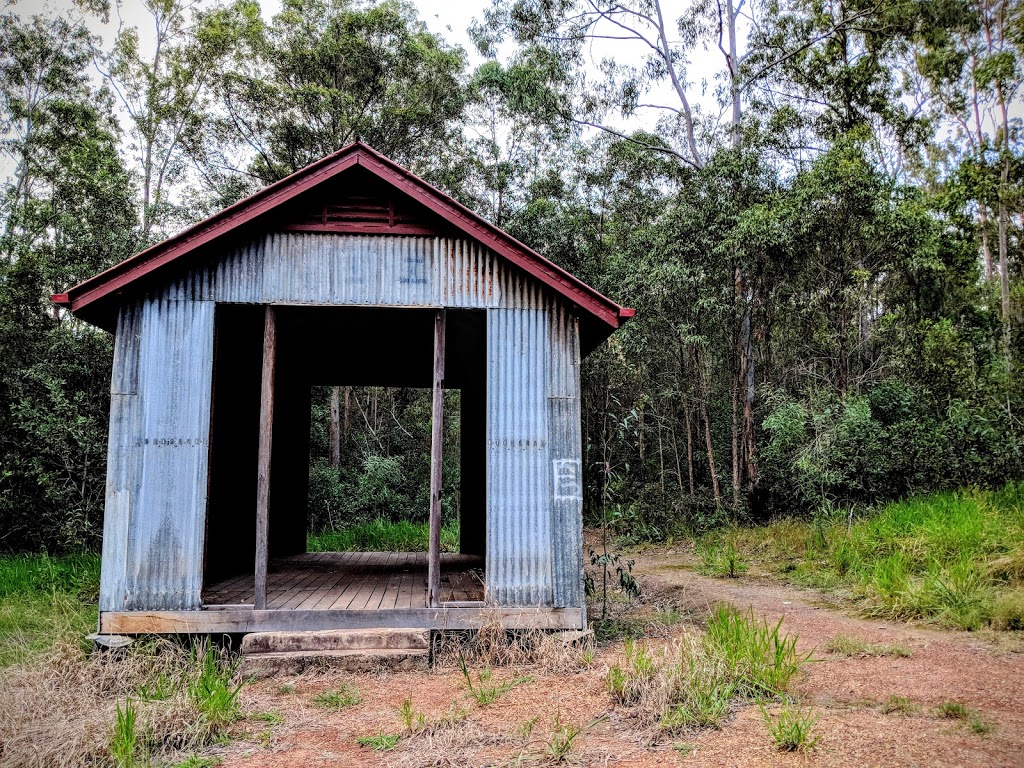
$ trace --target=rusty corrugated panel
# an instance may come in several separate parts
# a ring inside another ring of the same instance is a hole
[[[214,323],[214,302],[172,301],[160,298],[147,300],[141,308],[136,436],[130,449],[133,461],[141,462],[136,472],[127,472],[129,509],[124,608],[154,610],[193,609],[200,605],[207,483]]]
[[[582,443],[579,387],[580,357],[578,319],[567,311],[559,302],[551,308],[547,377],[550,476],[553,542],[554,604],[558,607],[584,607],[582,533]]]
[[[548,349],[548,314],[539,291],[526,288],[520,294],[526,306],[515,309],[491,309],[487,316],[487,396],[487,598],[489,602],[499,605],[552,605],[552,542],[548,447],[548,422],[546,365]]]
[[[138,472],[136,445],[139,418],[138,397],[139,353],[142,307],[141,303],[133,302],[120,307],[115,337],[108,444],[108,453],[100,591],[100,610],[124,610],[126,590],[125,570],[129,524]]]

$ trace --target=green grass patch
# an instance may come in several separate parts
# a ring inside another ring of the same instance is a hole
[[[814,734],[814,729],[819,719],[812,708],[804,709],[794,705],[784,705],[776,717],[772,717],[765,708],[761,710],[771,737],[777,749],[788,752],[805,752],[815,748],[819,738]]]
[[[319,706],[325,709],[334,710],[338,710],[359,704],[363,700],[357,687],[346,684],[342,684],[339,688],[322,692],[314,697],[314,702]]]
[[[53,557],[43,554],[23,554],[0,558],[0,668],[24,662],[49,649],[57,638],[81,638],[95,630],[98,616],[96,603],[99,583],[99,555],[84,554]]]
[[[839,634],[828,641],[825,646],[826,651],[837,655],[850,657],[856,656],[908,658],[912,656],[912,651],[905,646],[896,644],[890,645],[868,643],[861,638],[850,635]]]
[[[310,534],[307,539],[308,552],[335,552],[360,551],[383,552],[412,552],[427,551],[429,544],[429,522],[415,523],[407,521],[394,522],[383,518],[357,523],[342,528]],[[443,552],[457,552],[459,547],[459,527],[457,521],[443,525],[441,532],[441,548]]]
[[[731,536],[722,541],[703,540],[697,544],[696,553],[699,562],[698,570],[705,575],[728,578],[737,578],[748,570],[749,565],[746,559],[740,552]]]
[[[611,665],[606,676],[606,686],[614,699],[645,724],[656,725],[670,735],[705,728],[717,728],[730,713],[735,699],[766,701],[784,697],[793,678],[810,659],[796,650],[796,637],[782,632],[780,624],[770,624],[729,606],[719,606],[711,616],[705,636],[683,635],[664,648],[653,650],[643,643],[626,640],[623,658]]]
[[[861,516],[825,515],[814,521],[780,520],[767,525],[736,530],[731,536],[739,555],[762,562],[789,581],[824,588],[845,586],[869,616],[898,620],[925,620],[970,631],[986,626],[1011,630],[1024,629],[1024,483],[1011,483],[997,491],[972,489],[914,497],[866,511]],[[710,538],[698,542],[698,552],[718,541]]]
[[[401,736],[397,734],[381,734],[370,736],[359,737],[355,740],[359,746],[367,747],[376,751],[388,751],[394,748],[399,743]]]
[[[531,681],[530,676],[515,677],[502,681],[494,681],[492,668],[488,664],[477,672],[475,681],[464,659],[460,659],[460,668],[464,681],[464,686],[474,701],[481,707],[486,707],[517,686]]]
[[[894,694],[890,696],[888,700],[881,705],[880,710],[883,714],[897,714],[906,716],[917,713],[921,708],[908,697]]]

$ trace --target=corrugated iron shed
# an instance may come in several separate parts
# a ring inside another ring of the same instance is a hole
[[[269,503],[270,553],[301,552],[305,539],[304,499],[308,469],[309,389],[313,384],[342,383],[430,387],[434,313],[447,313],[447,344],[441,344],[445,386],[463,389],[463,498],[479,509],[463,521],[463,546],[485,557],[486,603],[514,623],[531,614],[548,626],[578,626],[584,620],[581,489],[580,358],[632,314],[366,146],[356,143],[54,298],[84,319],[116,332],[100,606],[102,631],[218,631],[360,625],[459,626],[476,620],[473,606],[439,606],[431,613],[391,610],[387,619],[329,610],[287,617],[279,610],[204,610],[203,593],[212,557],[243,571],[260,555],[254,531],[257,453],[261,365],[266,365],[263,307],[276,308],[278,346],[272,460],[265,470],[275,478]],[[346,337],[346,356],[322,355],[317,349]]]

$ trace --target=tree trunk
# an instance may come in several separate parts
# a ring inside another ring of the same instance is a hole
[[[687,444],[687,452],[689,483],[689,492],[691,497],[695,496],[695,479],[693,455],[693,450],[692,431],[689,407],[684,407],[684,415],[686,428]]]
[[[712,487],[716,505],[720,505],[720,490],[715,465],[713,447],[710,426],[709,413],[706,400],[702,403],[705,431],[705,439]]]
[[[340,388],[336,386],[332,388],[330,406],[330,426],[329,433],[331,466],[337,468],[340,466],[340,444],[341,440],[340,429]]]

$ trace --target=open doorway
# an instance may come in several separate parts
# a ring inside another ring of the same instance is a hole
[[[421,432],[433,422],[421,412],[432,403],[437,310],[354,307],[286,307],[275,308],[276,349],[273,382],[272,439],[266,447],[270,477],[266,516],[267,573],[264,580],[267,609],[377,610],[427,607],[428,552],[420,546],[391,549],[371,549],[373,522],[405,522],[414,530],[430,519],[431,448]],[[257,604],[261,580],[253,572],[261,551],[256,529],[258,499],[257,474],[261,459],[261,372],[264,366],[264,307],[218,305],[204,576],[205,607]],[[441,444],[441,523],[447,522],[446,550],[439,561],[441,602],[448,604],[475,603],[484,600],[482,574],[486,568],[485,388],[486,314],[477,310],[447,310],[443,326],[444,412],[449,424]],[[336,428],[344,428],[344,397],[347,392],[349,441],[331,452],[331,406],[339,410]],[[397,420],[395,445],[384,444],[379,431],[384,419]],[[354,418],[365,426],[357,440]]]

